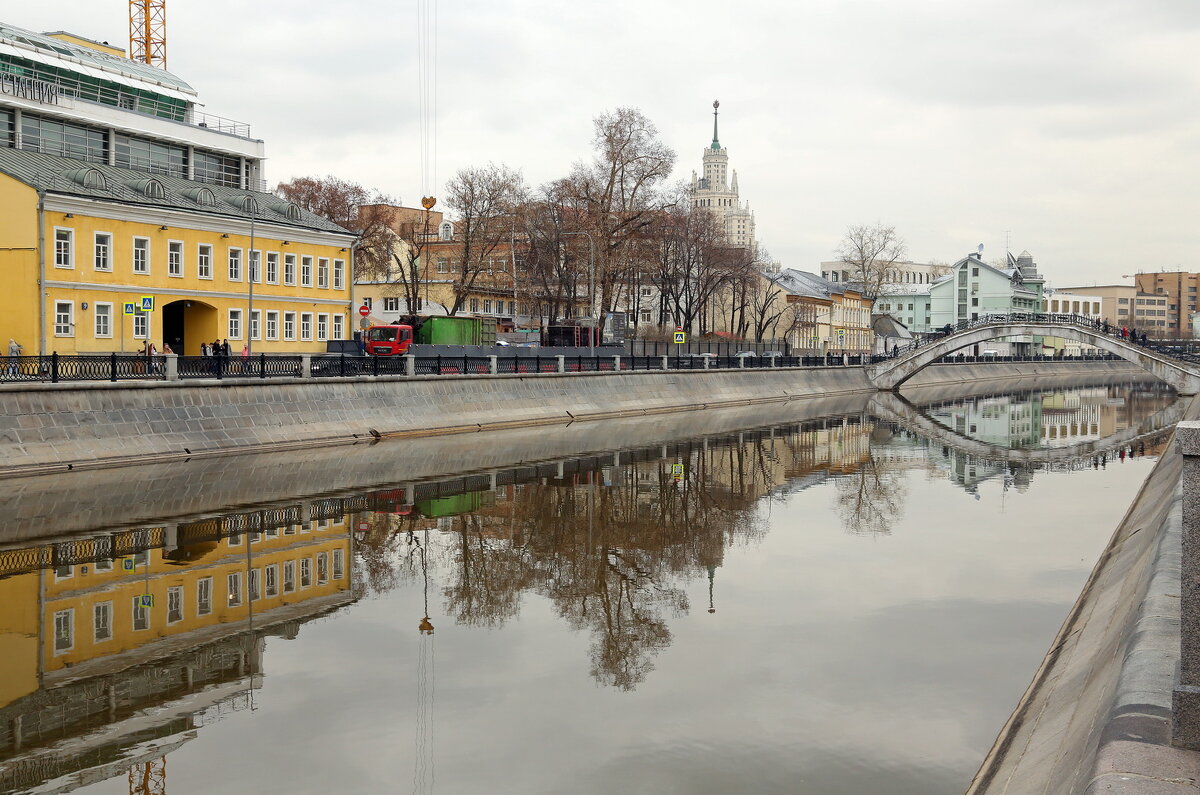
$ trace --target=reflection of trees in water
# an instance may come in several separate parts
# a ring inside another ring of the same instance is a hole
[[[902,517],[907,491],[904,472],[894,463],[880,461],[872,453],[853,472],[835,479],[839,515],[847,531],[857,534],[876,535],[890,534],[892,525]]]

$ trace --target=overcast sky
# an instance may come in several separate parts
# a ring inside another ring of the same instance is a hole
[[[1194,183],[1200,171],[1197,53],[1200,49],[1200,4],[1194,0],[833,0],[561,3],[544,0],[440,3],[438,25],[438,177],[493,160],[520,169],[532,185],[557,177],[589,153],[592,117],[615,106],[638,106],[678,154],[676,178],[689,178],[711,137],[711,102],[721,99],[721,138],[756,217],[758,240],[786,266],[812,270],[831,257],[848,224],[880,222],[896,226],[914,260],[954,261],[983,241],[988,259],[1003,257],[1009,230],[1013,252],[1029,249],[1053,285],[1111,283],[1139,270],[1200,270],[1200,204]],[[267,145],[267,177],[272,183],[301,175],[337,174],[417,204],[421,197],[415,0],[255,0],[170,0],[167,14],[170,69],[193,85],[210,112],[248,122]],[[37,31],[64,29],[123,45],[127,40],[126,0],[59,0],[43,4],[10,4],[3,21]]]

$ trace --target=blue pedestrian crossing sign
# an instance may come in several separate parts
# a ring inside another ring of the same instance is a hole
[[[133,558],[124,558],[122,562],[122,566],[124,570],[129,571],[134,570],[135,566],[135,562]]]
[[[144,594],[140,596],[140,606],[145,607],[153,607],[153,595],[149,594]]]
[[[676,344],[682,344],[686,343],[686,333],[681,330],[675,330],[673,337],[673,342]]]
[[[124,307],[123,314],[128,315],[134,315],[138,313],[138,303],[134,302],[124,302],[123,307]]]
[[[684,477],[684,464],[680,463],[674,463],[671,468],[673,479],[677,482],[681,482]]]
[[[139,308],[141,312],[150,312],[154,311],[154,296],[140,296],[140,306]]]

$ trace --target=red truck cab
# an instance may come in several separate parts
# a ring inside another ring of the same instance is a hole
[[[410,325],[392,325],[370,326],[365,333],[366,354],[376,356],[394,356],[407,354],[413,340],[413,330]]]

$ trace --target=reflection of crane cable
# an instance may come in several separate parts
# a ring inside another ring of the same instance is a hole
[[[424,544],[417,542],[421,557],[424,615],[419,625],[420,643],[417,670],[417,722],[415,738],[414,792],[432,792],[434,783],[434,768],[432,756],[432,745],[433,703],[436,680],[433,638],[434,628],[428,616],[428,577],[427,552],[429,537],[426,528]]]
[[[420,133],[421,187],[424,205],[427,198],[431,199],[437,186],[436,162],[437,158],[437,77],[436,72],[437,50],[437,0],[418,0],[417,9],[418,92],[420,108]],[[432,207],[431,201],[425,209]]]

